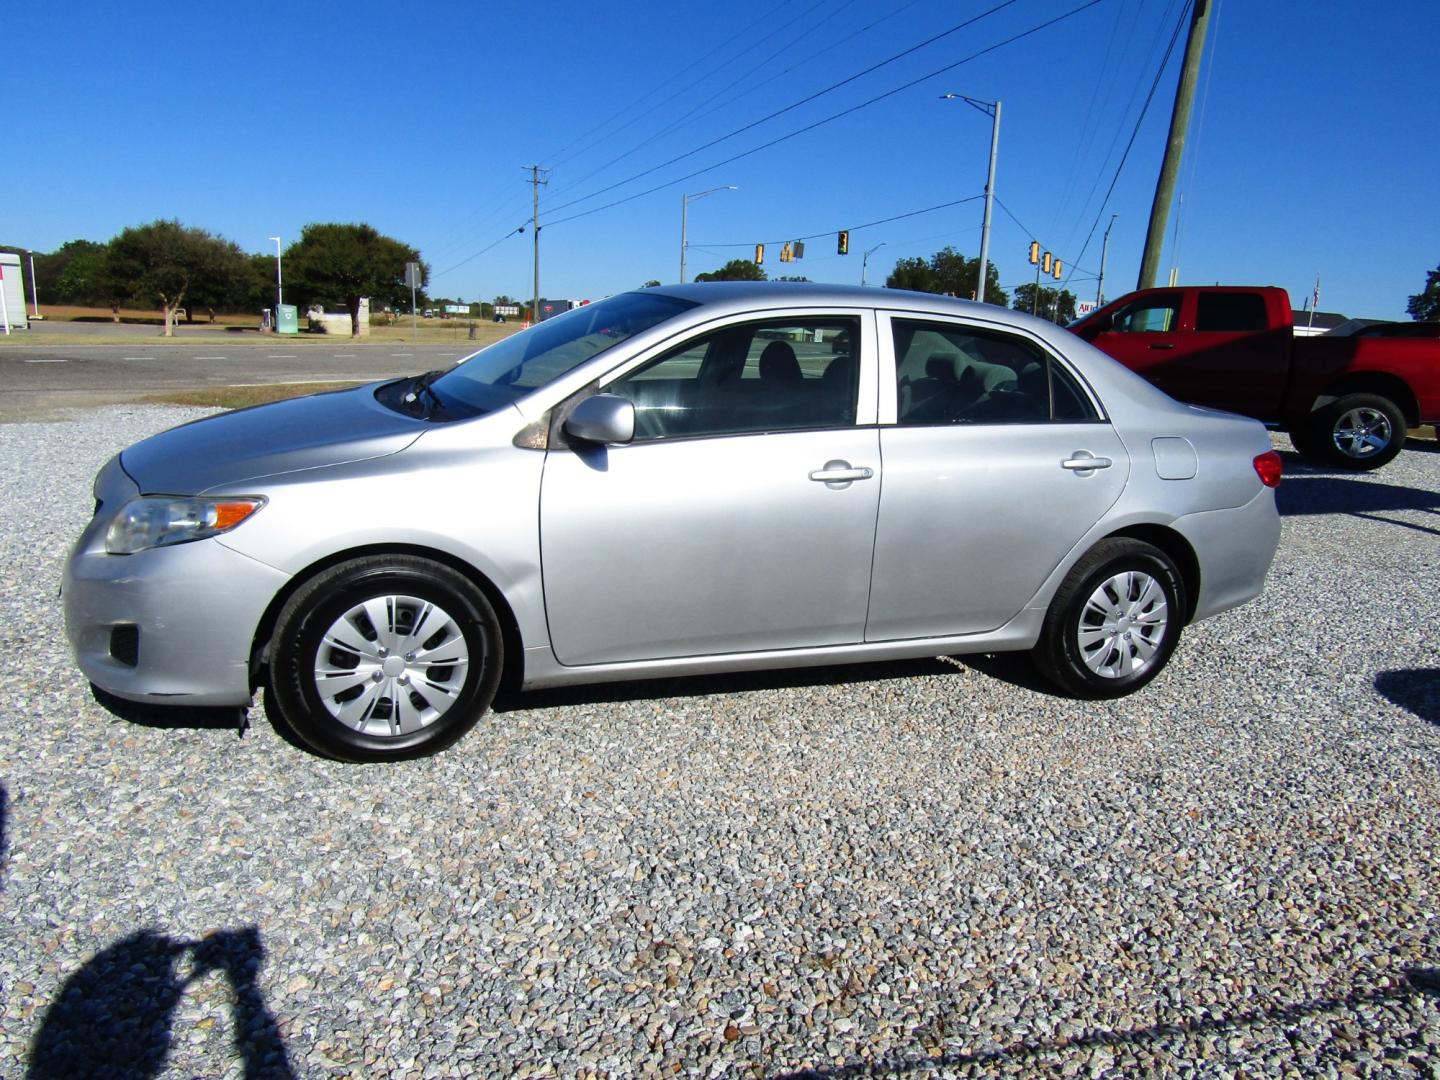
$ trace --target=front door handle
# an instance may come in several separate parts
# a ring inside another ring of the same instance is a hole
[[[826,483],[827,487],[838,490],[848,487],[853,481],[870,479],[875,475],[870,467],[853,467],[845,460],[831,460],[821,469],[812,471],[807,475],[811,481]]]
[[[1152,350],[1173,350],[1175,346],[1173,343],[1153,343],[1148,345],[1148,348]]]
[[[1085,476],[1091,475],[1095,470],[1109,468],[1113,464],[1110,458],[1098,457],[1085,450],[1078,450],[1069,458],[1064,460],[1060,463],[1062,468],[1073,471],[1078,475]]]

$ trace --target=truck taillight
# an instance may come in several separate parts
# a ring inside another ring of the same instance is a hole
[[[1253,460],[1253,466],[1261,482],[1267,487],[1274,488],[1278,487],[1282,479],[1283,465],[1280,455],[1272,450],[1256,456]]]

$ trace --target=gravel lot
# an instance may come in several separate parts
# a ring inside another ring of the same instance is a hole
[[[0,1076],[1136,1076],[1440,1076],[1440,451],[1423,441],[1375,476],[1319,473],[1287,457],[1284,543],[1261,601],[1190,629],[1168,671],[1138,697],[1081,705],[1045,694],[1013,656],[609,687],[515,698],[439,759],[394,766],[347,766],[312,758],[278,737],[257,707],[244,737],[225,713],[114,716],[96,703],[68,657],[56,597],[62,557],[88,514],[92,474],[115,449],[195,412],[122,406],[61,423],[0,426],[3,643],[14,661],[0,675]]]

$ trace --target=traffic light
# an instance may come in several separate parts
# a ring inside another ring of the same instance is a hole
[[[1060,279],[1062,275],[1062,263],[1058,257],[1054,260],[1053,275],[1056,280]]]
[[[804,241],[796,241],[793,246],[792,253],[792,259],[800,259],[804,257],[805,244]]]
[[[1040,245],[1038,241],[1032,241],[1030,245],[1029,254],[1029,262],[1032,264],[1038,264],[1040,260]]]
[[[764,244],[755,244],[755,260],[756,265],[763,265],[764,255]]]
[[[789,262],[793,260],[793,252],[792,245],[787,241],[782,247],[780,258],[780,262]]]
[[[1048,274],[1052,272],[1053,254],[1047,251],[1043,255],[1041,266],[1042,272]]]
[[[849,248],[849,234],[848,230],[842,230],[838,232],[837,241],[837,253],[842,255],[848,254]]]

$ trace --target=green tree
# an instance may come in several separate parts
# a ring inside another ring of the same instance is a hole
[[[1025,283],[1015,288],[1013,310],[1036,313],[1040,317],[1064,325],[1074,320],[1076,313],[1076,296],[1068,290],[1061,290],[1043,286],[1039,286],[1038,305],[1036,303],[1036,286],[1032,283]]]
[[[696,275],[694,281],[699,282],[724,281],[767,281],[767,275],[761,267],[751,260],[737,259],[729,262],[716,271]]]
[[[810,282],[810,278],[803,276],[783,276],[774,280],[781,282],[785,282],[806,283]]]
[[[300,239],[290,246],[285,253],[285,264],[297,294],[304,303],[345,305],[351,316],[352,336],[359,334],[360,299],[369,297],[374,306],[403,304],[409,307],[410,291],[404,280],[406,262],[420,262],[421,285],[428,284],[429,267],[420,259],[418,250],[379,232],[367,224],[308,224],[302,231]]]
[[[1440,321],[1440,265],[1427,275],[1425,288],[1420,293],[1410,296],[1407,306],[1407,311],[1415,321]]]
[[[979,262],[978,258],[969,258],[948,245],[927,259],[919,257],[898,260],[893,271],[886,280],[886,287],[943,294],[968,299],[973,298]],[[1010,297],[999,285],[999,276],[994,264],[990,263],[987,268],[985,299],[990,303],[1005,307]]]
[[[197,228],[188,228],[173,220],[158,220],[147,225],[128,228],[111,240],[103,273],[119,297],[144,302],[160,301],[164,314],[164,335],[172,337],[175,314],[188,300],[211,304],[232,291],[237,280],[246,273],[245,258],[234,243]]]
[[[645,282],[642,288],[650,288],[659,287],[662,283],[657,279],[650,279]]]
[[[897,260],[894,269],[887,278],[885,284],[888,288],[934,293],[943,291],[936,285],[936,276],[929,262],[920,256]]]
[[[71,240],[46,257],[44,271],[37,262],[36,276],[41,295],[46,297],[48,303],[65,303],[79,305],[103,304],[112,305],[117,298],[114,289],[105,274],[108,251],[106,245],[87,240]]]
[[[275,309],[277,302],[277,272],[275,255],[268,253],[256,253],[247,256],[246,270],[227,305],[239,310],[259,312],[263,308]]]

